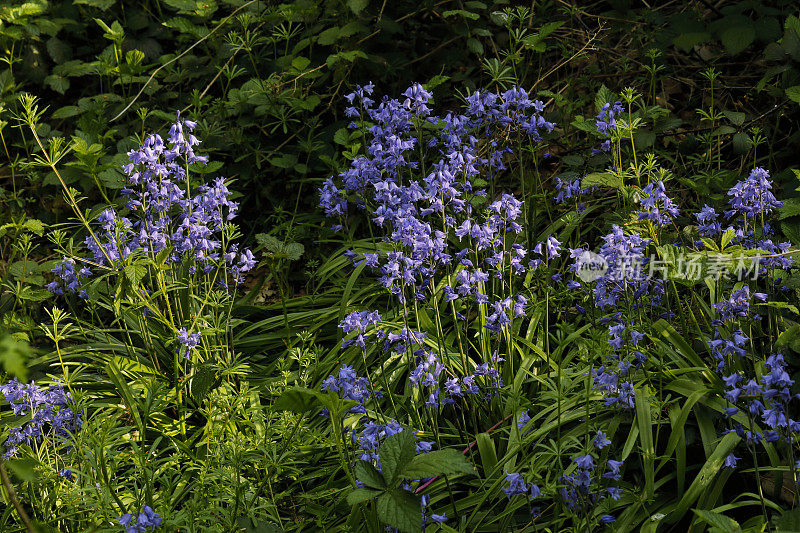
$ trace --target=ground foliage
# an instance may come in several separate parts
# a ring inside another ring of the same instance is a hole
[[[401,531],[799,530],[796,510],[800,332],[793,258],[800,241],[797,163],[800,98],[800,16],[793,2],[676,2],[647,8],[635,2],[385,1],[97,0],[10,2],[0,5],[0,271],[2,278],[0,349],[3,531],[381,531],[387,525]],[[650,257],[659,274],[645,281],[626,277],[622,256]],[[719,267],[750,269],[749,279],[716,278]],[[610,267],[600,278],[584,274],[598,256]]]

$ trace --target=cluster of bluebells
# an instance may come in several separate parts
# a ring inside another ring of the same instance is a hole
[[[207,157],[195,155],[194,147],[201,143],[192,133],[196,125],[193,121],[181,119],[179,113],[177,120],[171,127],[166,141],[156,134],[150,135],[139,148],[128,153],[129,163],[122,168],[128,184],[121,192],[127,199],[126,206],[130,214],[125,216],[112,207],[99,214],[99,229],[85,239],[85,244],[92,256],[81,260],[102,266],[117,267],[126,265],[134,256],[147,256],[166,251],[168,263],[190,262],[190,273],[209,273],[222,266],[236,283],[243,281],[243,274],[257,265],[250,250],[239,250],[235,244],[223,245],[222,232],[225,224],[236,216],[238,204],[230,199],[231,193],[222,177],[196,187],[192,196],[186,168],[191,163],[207,163]],[[83,281],[92,274],[86,267],[76,270],[74,259],[69,258],[52,269],[57,279],[47,287],[55,294],[81,293]]]
[[[611,459],[606,460],[605,469],[596,464],[596,459],[592,453],[573,457],[574,470],[569,474],[564,474],[560,479],[560,486],[559,493],[562,500],[571,510],[581,509],[587,512],[596,508],[599,503],[607,498],[618,500],[621,496],[623,491],[620,487],[611,485],[612,482],[618,482],[621,478],[621,468],[624,462]],[[593,441],[596,450],[601,450],[610,444],[610,441],[601,430]],[[615,520],[613,516],[607,514],[599,516],[598,522],[602,524],[610,523]]]
[[[621,102],[619,101],[612,103],[605,103],[596,117],[596,121],[597,132],[603,134],[611,134],[617,129],[616,121],[616,117],[623,113],[624,109]]]
[[[635,392],[632,380],[634,371],[642,370],[646,359],[645,355],[639,348],[645,336],[643,333],[629,327],[621,320],[621,313],[610,317],[608,344],[611,348],[611,352],[607,355],[605,364],[596,369],[592,369],[593,387],[603,393],[605,406],[616,405],[625,409],[633,409],[635,402]]]
[[[51,435],[66,437],[71,433],[80,429],[82,421],[79,413],[75,412],[71,406],[72,402],[71,395],[64,390],[63,386],[57,383],[45,388],[40,387],[32,382],[26,385],[21,383],[15,378],[0,387],[0,391],[9,403],[13,414],[19,417],[27,416],[31,419],[20,426],[10,428],[8,438],[5,442],[6,450],[2,457],[7,458],[15,456],[21,445],[31,446]]]
[[[773,242],[772,237],[773,232],[769,219],[776,209],[782,206],[782,202],[776,199],[772,191],[772,184],[767,170],[756,166],[747,178],[735,184],[728,192],[728,209],[719,214],[713,207],[706,205],[698,212],[693,215],[697,222],[697,231],[702,236],[712,238],[717,237],[728,230],[733,232],[732,243],[741,246],[746,250],[759,250],[767,253],[760,260],[757,274],[762,277],[772,268],[788,270],[794,266],[794,260],[786,255],[792,244],[788,242]],[[760,236],[755,232],[756,224],[761,226]],[[702,247],[703,243],[698,241],[698,246]]]
[[[623,462],[610,459],[606,460],[606,469],[598,469],[593,454],[586,454],[573,457],[574,467],[569,474],[565,474],[559,478],[559,495],[562,501],[573,511],[579,509],[589,511],[596,508],[601,501],[607,498],[617,500],[621,497],[623,489],[610,484],[620,480]],[[509,499],[519,496],[523,496],[531,500],[541,495],[541,491],[538,485],[532,483],[528,487],[521,473],[508,473],[503,491]],[[599,430],[593,442],[595,448],[600,451],[612,443],[603,432]],[[601,524],[614,522],[614,517],[610,515],[601,515],[598,520]],[[526,426],[530,419],[526,414],[517,422],[521,429]],[[534,508],[533,513],[538,514],[538,509]]]
[[[787,364],[781,354],[771,354],[764,363],[762,372],[748,379],[739,372],[723,373],[723,380],[726,386],[725,398],[731,406],[725,409],[725,415],[732,420],[732,432],[736,433],[750,445],[761,441],[772,442],[784,441],[792,445],[800,434],[800,423],[789,416],[789,401],[799,396],[791,394],[790,388],[794,383],[787,371]],[[731,453],[726,459],[725,466],[735,467],[737,458]],[[764,428],[763,433],[755,430],[750,420],[755,420]]]
[[[467,98],[463,111],[437,116],[431,106],[432,94],[419,84],[414,84],[398,99],[383,97],[379,102],[373,97],[374,85],[368,84],[347,95],[346,115],[354,119],[350,127],[364,133],[365,152],[352,160],[350,167],[335,178],[328,178],[319,190],[320,203],[326,214],[342,223],[353,208],[365,211],[391,252],[346,253],[353,263],[371,267],[380,284],[404,304],[410,299],[426,302],[434,298],[451,307],[459,328],[469,328],[476,316],[484,316],[481,334],[498,339],[517,317],[525,316],[528,297],[514,290],[514,279],[521,281],[527,272],[551,261],[560,254],[560,244],[553,236],[530,252],[521,243],[523,203],[508,193],[487,201],[487,191],[479,188],[503,171],[512,155],[508,139],[539,140],[555,126],[543,117],[544,104],[530,99],[528,92],[516,86],[500,94],[478,90]],[[445,368],[438,355],[422,348],[422,337],[404,328],[400,333],[377,331],[376,336],[385,340],[385,350],[414,353],[417,365],[410,377],[413,386],[423,389],[427,406],[452,404],[465,395],[477,394],[481,385],[502,386],[497,366],[502,359],[485,360],[471,373],[465,368],[458,374]],[[368,315],[352,316],[351,330],[359,330],[354,339],[345,341],[362,346],[367,338],[359,326]]]
[[[92,273],[89,267],[85,263],[77,264],[75,259],[65,256],[62,261],[53,267],[52,272],[56,278],[45,287],[56,295],[64,295],[66,290],[69,293],[76,293],[80,298],[87,299],[87,293],[83,288],[85,280],[91,277]]]
[[[494,395],[488,388],[498,389],[503,387],[503,382],[497,367],[504,359],[494,353],[491,363],[486,362],[476,366],[472,373],[460,377],[447,370],[440,360],[438,355],[428,350],[420,349],[415,352],[418,364],[414,370],[410,373],[409,380],[413,387],[424,391],[425,405],[431,409],[443,405],[453,405],[466,396],[482,394],[484,398],[489,399]]]
[[[405,100],[385,98],[377,105],[371,98],[372,86],[359,87],[347,99],[359,105],[348,108],[348,114],[359,119],[352,127],[363,127],[368,139],[365,154],[355,158],[349,169],[340,174],[341,186],[330,177],[320,190],[321,205],[330,217],[347,214],[350,203],[362,208],[368,205],[372,222],[383,230],[384,239],[394,244],[394,251],[387,254],[372,253],[359,257],[380,274],[380,283],[401,299],[411,295],[421,300],[428,299],[435,275],[445,270],[452,272],[459,263],[474,271],[461,276],[457,287],[449,286],[447,299],[455,300],[471,296],[482,300],[486,295],[481,286],[488,266],[497,271],[510,268],[522,273],[524,249],[514,247],[507,235],[520,233],[521,202],[508,195],[490,204],[486,212],[473,208],[474,199],[486,196],[486,192],[473,186],[477,178],[489,178],[501,169],[508,150],[496,144],[494,137],[500,131],[539,137],[554,126],[541,116],[542,103],[530,101],[525,90],[514,88],[500,95],[481,90],[469,96],[464,114],[450,113],[443,117],[433,116],[428,105],[432,95],[416,83],[404,93]],[[427,138],[420,131],[424,122],[438,125]],[[468,246],[452,250],[449,242],[454,237]],[[486,257],[477,262],[471,254],[477,251]],[[410,179],[424,169],[423,180]],[[488,158],[479,156],[488,148]]]
[[[116,521],[125,528],[125,533],[144,533],[147,531],[153,531],[161,525],[161,518],[150,506],[144,505],[136,518],[132,513],[127,513],[119,517]]]
[[[663,182],[660,180],[653,183],[649,183],[642,191],[645,196],[640,200],[640,204],[643,209],[637,213],[640,220],[651,220],[661,226],[670,224],[679,214],[679,209],[673,200],[668,197]]]

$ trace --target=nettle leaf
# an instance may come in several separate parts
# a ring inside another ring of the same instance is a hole
[[[272,409],[278,411],[290,411],[299,414],[303,414],[309,411],[320,409],[320,394],[316,391],[300,387],[290,387],[282,392],[279,398],[272,404]]]
[[[137,285],[145,277],[147,273],[147,267],[141,264],[129,264],[124,267],[124,272],[126,279],[133,285]]]
[[[333,27],[327,29],[320,33],[317,39],[318,44],[325,46],[333,44],[338,40],[340,33],[340,27]]]
[[[785,92],[788,98],[797,103],[800,103],[800,85],[798,85],[787,88]]]
[[[97,8],[103,11],[107,10],[113,6],[116,2],[116,0],[73,0],[73,4],[78,5],[84,5],[92,7]]]
[[[382,474],[375,468],[373,464],[366,461],[358,461],[355,466],[354,470],[356,478],[369,487],[376,489],[386,489],[386,483]]]
[[[623,188],[624,184],[621,178],[615,174],[608,172],[594,172],[586,175],[581,181],[581,187],[585,189],[592,186],[601,186],[619,189]]]
[[[192,398],[197,402],[201,403],[210,390],[216,379],[216,372],[214,368],[206,364],[201,364],[192,377],[190,390]]]
[[[468,474],[474,473],[474,468],[467,460],[465,456],[457,451],[452,449],[444,449],[423,454],[416,456],[406,468],[403,472],[403,477],[413,479],[443,475]]]
[[[369,0],[347,0],[347,4],[348,6],[354,14],[358,15],[369,5]]]
[[[800,197],[794,197],[783,200],[783,205],[778,208],[779,218],[781,220],[794,216],[800,215]]]
[[[27,377],[28,372],[27,361],[33,354],[33,350],[28,343],[14,338],[11,334],[4,332],[0,336],[0,361],[5,372],[18,378],[24,381]]]
[[[52,115],[52,118],[58,119],[69,118],[83,113],[83,110],[76,106],[64,106],[55,111]]]
[[[394,486],[399,480],[401,475],[415,456],[415,450],[416,448],[414,436],[411,430],[404,428],[403,430],[387,438],[381,446],[379,451],[380,463],[382,467],[383,474],[388,486]]]
[[[51,74],[44,79],[44,83],[49,87],[55,91],[61,94],[65,94],[67,90],[70,86],[70,81],[66,78],[55,74]]]
[[[473,13],[465,10],[459,9],[454,10],[450,10],[442,12],[442,17],[447,18],[453,16],[459,16],[473,20],[479,19],[480,17],[477,13]]]
[[[421,498],[416,497],[407,491],[399,489],[395,489],[380,496],[377,501],[377,513],[380,520],[404,533],[415,533],[421,530],[422,520]]]
[[[746,25],[737,25],[728,27],[719,32],[719,37],[728,54],[732,55],[736,55],[745,50],[755,39],[756,34],[754,26],[751,23]]]
[[[734,125],[741,126],[744,122],[746,117],[745,113],[726,110],[722,112]]]
[[[617,95],[603,84],[598,91],[595,98],[595,104],[596,112],[599,113],[604,105],[608,103],[614,103],[618,99]]]

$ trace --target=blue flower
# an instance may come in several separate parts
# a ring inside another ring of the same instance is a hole
[[[511,498],[513,496],[526,494],[528,490],[521,474],[517,473],[509,473],[506,477],[506,481],[509,486],[503,489],[507,497]]]

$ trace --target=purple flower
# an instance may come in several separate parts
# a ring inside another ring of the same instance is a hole
[[[506,481],[509,486],[503,489],[507,497],[511,498],[513,496],[526,494],[528,490],[521,474],[517,473],[509,473],[506,477]]]

